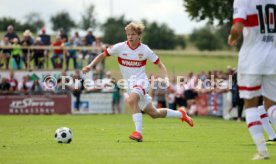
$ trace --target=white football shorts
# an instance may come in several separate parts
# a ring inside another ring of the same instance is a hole
[[[243,74],[238,74],[238,84],[241,98],[250,99],[254,97],[261,96],[261,95],[270,99],[274,101],[276,101],[276,75],[261,75]]]

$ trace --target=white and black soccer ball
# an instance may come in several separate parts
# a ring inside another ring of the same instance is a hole
[[[65,127],[60,127],[62,128],[58,128],[55,132],[55,135],[54,136],[55,140],[59,143],[70,143],[72,140],[73,135],[71,130],[69,128]]]

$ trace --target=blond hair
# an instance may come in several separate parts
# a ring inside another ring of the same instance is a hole
[[[143,31],[145,27],[143,23],[141,22],[133,22],[129,23],[125,28],[125,31],[130,30],[132,30],[138,33],[138,34],[142,34]]]

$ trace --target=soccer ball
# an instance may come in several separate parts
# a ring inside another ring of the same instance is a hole
[[[73,135],[71,130],[69,128],[65,127],[60,127],[62,128],[58,128],[55,132],[55,136],[54,134],[55,140],[59,143],[70,143],[72,140]]]

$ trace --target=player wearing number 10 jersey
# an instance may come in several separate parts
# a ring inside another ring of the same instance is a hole
[[[233,26],[232,26],[230,34],[228,38],[228,43],[233,46],[237,41],[241,34],[243,34],[244,41],[239,53],[238,70],[238,82],[240,93],[240,97],[245,99],[245,112],[247,125],[253,140],[257,147],[258,152],[252,159],[268,159],[269,157],[265,143],[261,121],[257,112],[258,97],[262,95],[264,96],[264,106],[268,113],[270,119],[276,126],[276,0],[234,0]]]

